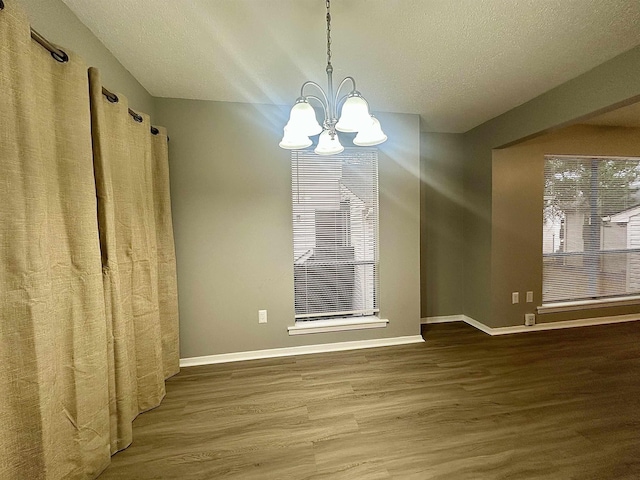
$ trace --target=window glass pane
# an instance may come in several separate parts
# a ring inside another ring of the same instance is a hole
[[[545,185],[543,215],[543,303],[640,294],[640,158],[605,158],[546,156],[545,161]]]

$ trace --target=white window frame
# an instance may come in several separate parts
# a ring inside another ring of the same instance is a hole
[[[630,289],[627,283],[628,294],[623,293],[611,295],[593,295],[587,298],[560,299],[552,301],[544,301],[544,283],[543,285],[543,304],[537,308],[538,313],[552,313],[610,307],[640,304],[640,289]],[[640,156],[627,156],[623,157],[615,156],[557,155],[545,155],[545,183],[547,179],[546,166],[549,158],[566,159],[573,159],[585,162],[589,160],[594,161],[629,160],[637,160],[640,166]],[[601,242],[600,255],[603,256],[607,254],[626,253],[632,254],[640,251],[637,247],[630,247],[628,240],[626,247],[618,250],[607,248]],[[584,252],[544,253],[544,240],[542,257],[585,255]],[[602,191],[598,186],[598,200]],[[602,217],[604,221],[610,220],[610,217]],[[543,263],[543,283],[545,272],[545,267]],[[566,229],[564,242],[570,241],[566,238]]]
[[[295,325],[288,327],[290,335],[386,327],[388,320],[379,319],[379,203],[378,180],[378,153],[376,148],[346,148],[342,154],[327,156],[318,156],[310,150],[297,150],[291,152],[292,170],[292,204],[294,255]],[[339,252],[345,248],[346,260],[341,258],[342,253],[337,253],[334,260],[317,257],[324,245]],[[366,162],[363,168],[372,170],[373,179],[364,185],[357,183],[363,172],[356,169],[359,161]],[[321,287],[325,284],[318,284],[319,278],[330,279],[329,283],[336,286],[337,297],[322,298],[322,295],[331,295],[333,287],[329,287],[329,294]],[[351,179],[357,184],[348,185],[349,174],[343,169],[355,164]],[[346,208],[345,220],[336,214],[335,224],[331,222],[332,212],[339,212]],[[335,284],[331,283],[331,274],[325,275],[326,271],[332,272],[335,267]],[[323,302],[329,298],[334,301],[327,301],[327,311],[322,311]],[[363,189],[362,194],[353,193],[361,185]],[[338,211],[335,204],[338,200],[341,206]],[[349,266],[354,268],[352,279]]]

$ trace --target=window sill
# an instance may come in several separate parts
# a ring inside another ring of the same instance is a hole
[[[640,305],[640,296],[628,296],[626,297],[611,298],[592,300],[588,300],[569,302],[562,302],[545,304],[537,307],[538,314],[565,312],[601,308],[634,305]]]
[[[390,320],[380,318],[376,316],[366,316],[368,317],[347,318],[307,321],[299,321],[293,326],[287,327],[289,335],[300,335],[318,333],[325,333],[341,331],[355,330],[377,328],[385,328]]]

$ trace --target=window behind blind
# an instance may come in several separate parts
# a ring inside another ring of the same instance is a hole
[[[292,151],[292,187],[294,262],[295,311],[296,320],[308,320],[321,317],[369,315],[378,312],[378,172],[376,149],[347,149],[343,153],[329,156],[319,156],[308,150]]]
[[[545,156],[545,185],[543,215],[543,303],[615,297],[640,294],[640,158]]]

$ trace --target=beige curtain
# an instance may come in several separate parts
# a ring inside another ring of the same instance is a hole
[[[105,318],[92,156],[91,123],[85,64],[74,56],[66,65],[53,60],[47,51],[30,39],[29,23],[13,2],[5,2],[7,6],[0,13],[0,286],[1,297],[0,342],[0,479],[94,478],[109,462],[109,437]]]
[[[110,409],[112,434],[111,449],[113,453],[131,444],[131,421],[138,413],[157,406],[165,395],[164,379],[178,372],[178,324],[175,261],[168,182],[167,134],[163,129],[156,129],[157,134],[152,136],[149,116],[142,114],[138,117],[130,115],[126,98],[118,93],[115,103],[103,94],[99,72],[92,67],[89,71],[95,168],[106,306],[110,333],[109,358],[112,382],[110,386]]]
[[[94,479],[109,463],[110,455],[132,443],[131,423],[137,414],[158,405],[165,394],[164,379],[178,371],[178,324],[175,264],[168,181],[167,136],[163,128],[152,136],[146,114],[137,123],[128,112],[125,97],[112,104],[102,95],[98,73],[91,68],[89,93],[86,64],[69,52],[68,63],[55,62],[47,50],[31,40],[28,21],[13,1],[5,1],[0,21],[0,479]]]

